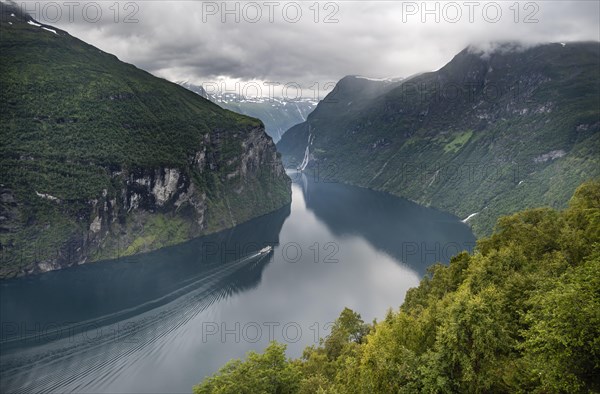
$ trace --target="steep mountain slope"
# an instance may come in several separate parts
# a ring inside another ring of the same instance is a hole
[[[290,128],[295,125],[304,122],[309,114],[313,111],[317,104],[317,100],[306,98],[289,99],[284,99],[264,97],[245,97],[235,93],[227,92],[219,92],[215,94],[208,94],[202,86],[195,85],[188,82],[177,82],[182,86],[194,92],[224,108],[238,113],[260,119],[264,123],[267,134],[272,137],[274,142],[278,142],[283,134]]]
[[[600,147],[600,51],[598,42],[542,45],[526,49],[507,44],[488,54],[466,48],[441,70],[414,76],[388,91],[371,98],[357,89],[345,101],[364,100],[359,108],[343,110],[341,103],[327,104],[327,97],[304,123],[289,130],[277,145],[289,165],[303,162],[309,127],[312,133],[309,158],[311,166],[330,179],[386,191],[469,218],[477,235],[489,234],[497,217],[525,208],[545,204],[562,208],[580,182],[600,175],[599,155]],[[347,91],[348,77],[340,81],[341,90]]]
[[[274,145],[260,121],[230,112],[177,85],[155,77],[71,36],[67,32],[37,23],[14,7],[3,4],[0,25],[0,68],[1,188],[0,238],[2,254],[0,277],[54,269],[75,264],[141,252],[184,241],[198,235],[222,229],[278,208],[290,202],[290,187]]]
[[[325,97],[308,117],[307,121],[296,125],[286,132],[278,144],[278,149],[284,156],[284,161],[291,166],[299,165],[302,163],[311,129],[317,127],[323,130],[331,130],[337,128],[339,122],[353,116],[361,111],[375,98],[387,92],[398,85],[400,81],[370,79],[357,76],[346,76],[338,82],[332,92]],[[319,138],[324,134],[319,132]],[[314,162],[315,157],[311,156]]]

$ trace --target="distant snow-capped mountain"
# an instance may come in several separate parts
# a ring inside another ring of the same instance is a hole
[[[260,119],[265,125],[266,133],[272,137],[274,142],[279,141],[286,130],[297,124],[304,122],[308,116],[318,104],[317,100],[306,98],[290,99],[286,99],[271,97],[245,97],[236,93],[228,92],[220,92],[208,94],[202,86],[180,81],[178,84],[217,104],[223,108],[242,114]]]

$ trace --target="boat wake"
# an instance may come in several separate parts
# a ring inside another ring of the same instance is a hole
[[[186,280],[182,287],[164,296],[129,309],[76,324],[39,336],[22,337],[1,342],[0,370],[1,376],[0,391],[15,393],[48,392],[92,392],[104,387],[137,361],[146,357],[164,347],[177,336],[177,331],[201,312],[216,302],[228,297],[237,290],[235,282],[230,279],[241,271],[254,270],[265,264],[273,247],[267,247],[248,256],[226,264],[218,264],[206,270],[200,275]],[[69,333],[57,340],[51,341],[61,333]]]

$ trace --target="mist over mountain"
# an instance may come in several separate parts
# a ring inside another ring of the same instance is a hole
[[[322,101],[304,123],[291,128],[277,145],[287,165],[293,167],[301,165],[330,179],[385,191],[451,212],[468,221],[477,234],[489,234],[498,216],[533,206],[546,205],[562,208],[580,182],[600,176],[600,109],[600,47],[598,42],[572,42],[529,46],[507,43],[497,44],[486,49],[470,47],[462,51],[438,71],[420,74],[397,83],[389,83],[353,77],[342,78],[333,92]]]

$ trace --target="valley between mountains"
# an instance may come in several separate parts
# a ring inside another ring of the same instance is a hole
[[[508,42],[490,53],[467,47],[440,70],[402,79],[374,79],[356,76],[345,76],[317,106],[309,100],[267,102],[229,94],[209,96],[201,86],[180,83],[197,94],[151,75],[73,37],[66,32],[37,23],[18,9],[3,8],[2,31],[2,119],[2,248],[5,261],[0,269],[4,278],[156,249],[225,228],[289,203],[289,181],[271,138],[265,134],[262,122],[220,108],[226,108],[263,118],[288,169],[299,167],[312,176],[388,192],[459,216],[479,235],[490,235],[497,217],[540,204],[563,208],[578,185],[599,175],[599,48],[597,43],[561,43],[522,47]]]
[[[599,393],[600,385],[600,4],[593,2],[487,2],[467,20],[449,20],[447,10],[463,11],[457,2],[191,2],[0,2],[0,392],[260,394],[485,393]],[[85,15],[49,22],[48,10],[98,10],[98,21]],[[290,98],[284,93],[290,85],[316,90]],[[249,93],[260,85],[281,88],[279,95]]]

